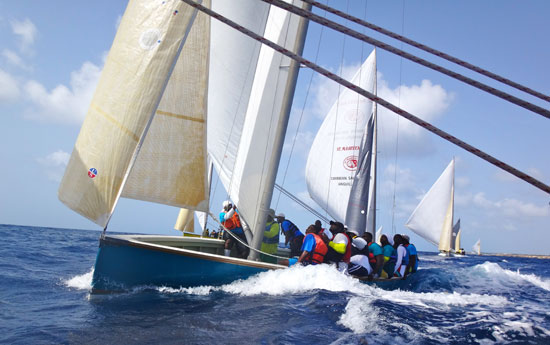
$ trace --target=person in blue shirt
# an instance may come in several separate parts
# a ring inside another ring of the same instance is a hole
[[[384,263],[382,272],[381,277],[384,278],[391,278],[395,269],[396,258],[397,256],[395,249],[390,242],[386,235],[381,235],[380,240],[384,257]]]
[[[302,253],[298,259],[297,262],[304,265],[308,265],[312,264],[314,265],[323,263],[326,254],[328,250],[327,244],[325,243],[329,240],[323,235],[319,235],[319,229],[313,225],[310,225],[306,230],[306,235],[301,248]]]
[[[416,247],[413,244],[409,243],[410,239],[408,235],[402,235],[402,237],[404,241],[404,245],[409,255],[409,262],[406,270],[406,274],[408,274],[416,272],[418,267],[418,261],[419,261]]]
[[[302,253],[301,249],[304,238],[304,234],[300,231],[298,227],[291,222],[291,221],[286,219],[284,213],[279,213],[276,217],[282,231],[285,236],[285,247],[289,242],[291,251],[290,253],[290,257],[298,256]]]

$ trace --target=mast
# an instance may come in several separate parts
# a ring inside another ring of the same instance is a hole
[[[260,249],[263,238],[263,230],[265,227],[267,216],[267,212],[270,207],[274,187],[285,136],[287,129],[289,117],[299,71],[300,63],[291,58],[289,69],[289,75],[285,91],[282,109],[275,135],[272,155],[267,166],[267,172],[265,179],[267,187],[262,195],[257,208],[257,219],[256,223],[252,225],[254,236],[250,244],[253,249]],[[294,51],[298,54],[302,56],[309,20],[303,17],[300,20],[297,33],[298,37],[295,43]],[[249,260],[258,260],[258,253],[255,251],[250,251]],[[303,3],[302,8],[307,11],[311,11],[311,4]]]

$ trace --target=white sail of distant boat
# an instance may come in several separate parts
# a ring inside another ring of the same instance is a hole
[[[451,250],[451,240],[453,223],[454,205],[454,158],[449,164],[442,174],[422,199],[407,221],[405,225],[417,234],[438,247],[439,251],[444,253],[449,254]]]
[[[473,248],[474,253],[478,254],[476,255],[481,255],[481,241],[479,238],[478,241],[474,244],[472,248]]]
[[[309,194],[314,201],[334,219],[347,225],[361,234],[365,231],[375,232],[375,223],[374,219],[375,209],[375,179],[373,175],[376,170],[376,114],[371,101],[356,94],[347,89],[342,91],[323,122],[312,144],[306,165],[306,181]],[[353,78],[352,82],[370,92],[375,92],[376,74],[376,54],[374,50],[366,60]],[[347,216],[349,201],[352,205],[354,215],[360,214],[363,219],[353,220]],[[358,197],[351,202],[350,193],[354,184],[361,184],[362,188],[358,188]]]

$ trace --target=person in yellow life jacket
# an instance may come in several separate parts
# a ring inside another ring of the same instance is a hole
[[[328,252],[325,258],[325,262],[330,263],[335,263],[339,270],[343,271],[347,270],[348,265],[350,261],[351,255],[351,244],[352,242],[348,235],[345,232],[344,225],[339,222],[335,222],[331,221],[329,231],[334,235],[332,239],[328,242]]]
[[[220,222],[227,230],[224,231],[223,238],[225,242],[224,250],[225,256],[230,256],[231,250],[236,243],[239,258],[247,258],[249,251],[245,234],[241,224],[238,212],[235,207],[230,201],[224,201],[222,210],[219,215]]]
[[[279,223],[275,219],[275,211],[272,209],[270,209],[267,216],[267,220],[261,247],[261,251],[265,253],[272,254],[276,254],[277,252],[279,241],[279,234],[280,230]],[[268,255],[260,254],[261,261],[271,263],[277,263],[277,258]]]
[[[314,226],[315,225],[310,225],[306,230],[306,235],[302,247],[302,253],[296,262],[306,265],[312,264],[313,265],[319,264],[324,262],[325,256],[327,254],[328,248],[325,242],[327,240],[325,235],[324,238],[317,233],[321,230]]]

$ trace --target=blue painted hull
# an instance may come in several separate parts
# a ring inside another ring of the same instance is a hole
[[[152,244],[140,241],[133,241],[130,236],[108,236],[100,240],[100,246],[96,260],[92,284],[92,293],[102,293],[127,290],[137,286],[166,286],[178,288],[205,285],[221,285],[271,269],[284,268],[282,266],[233,258],[184,249]]]

